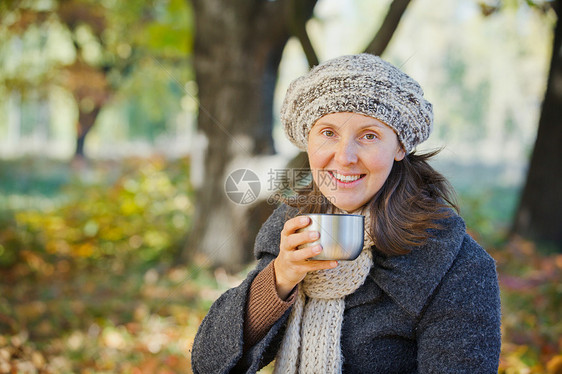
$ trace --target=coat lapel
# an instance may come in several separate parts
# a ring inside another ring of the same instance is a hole
[[[372,270],[365,280],[364,284],[358,288],[355,292],[345,297],[346,308],[350,308],[375,301],[382,296],[382,290],[375,282],[372,275]]]
[[[374,250],[373,255],[374,267],[363,285],[353,294],[346,297],[346,307],[352,307],[374,301],[380,297],[384,291],[395,303],[416,319],[419,316],[429,298],[453,263],[461,247],[465,234],[465,224],[460,216],[454,215],[439,223],[444,226],[445,230],[433,230],[433,236],[426,244],[403,256],[386,256]]]
[[[407,255],[390,257],[375,253],[374,258],[374,268],[373,277],[376,284],[402,308],[413,317],[418,317],[429,298],[453,263],[461,247],[466,231],[464,222],[459,216],[455,215],[441,222],[445,230],[436,230],[432,233],[434,237],[430,238],[424,246],[413,250]]]

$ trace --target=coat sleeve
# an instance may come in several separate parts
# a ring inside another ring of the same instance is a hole
[[[494,260],[475,242],[467,235],[463,246],[457,258],[437,289],[421,318],[417,327],[418,345],[418,367],[420,373],[497,373],[499,360],[501,341],[500,325],[501,325],[499,288]]]
[[[218,373],[253,373],[273,360],[281,340],[284,325],[288,317],[290,309],[276,322],[263,339],[244,353],[244,322],[247,299],[252,282],[258,273],[262,270],[278,255],[280,234],[285,220],[286,207],[280,206],[265,222],[257,236],[254,250],[259,261],[256,267],[239,286],[228,290],[215,301],[200,326],[196,335],[191,353],[192,369],[195,374]]]

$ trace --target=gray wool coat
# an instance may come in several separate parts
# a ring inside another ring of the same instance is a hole
[[[459,216],[455,215],[441,222],[446,229],[433,232],[434,236],[427,244],[405,255],[389,257],[373,250],[374,266],[363,285],[352,294],[346,297],[341,343],[344,373],[497,373],[500,350],[500,305],[499,290],[494,260],[466,233],[464,222]],[[278,320],[263,339],[247,351],[243,350],[243,329],[247,296],[253,277],[278,255],[281,230],[287,218],[295,214],[292,208],[281,205],[264,224],[256,238],[255,255],[259,261],[256,267],[238,287],[228,290],[213,304],[198,330],[192,350],[192,366],[194,373],[253,373],[273,360],[283,335],[290,309]]]

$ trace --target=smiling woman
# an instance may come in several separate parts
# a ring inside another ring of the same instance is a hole
[[[497,373],[500,349],[500,308],[499,291],[494,261],[466,232],[464,221],[455,213],[454,192],[445,178],[427,163],[435,153],[416,154],[414,148],[429,137],[433,122],[432,105],[426,100],[419,84],[394,66],[373,55],[361,54],[341,57],[325,62],[291,83],[280,112],[288,139],[308,154],[312,175],[310,188],[296,191],[299,197],[281,205],[264,224],[257,237],[254,252],[260,263],[241,285],[228,291],[214,303],[201,325],[193,345],[192,362],[195,373],[255,372],[275,358],[275,373],[434,373]],[[363,249],[357,258],[349,261],[312,259],[323,251],[322,246],[316,243],[322,233],[304,229],[312,223],[307,213],[363,215],[365,220]]]

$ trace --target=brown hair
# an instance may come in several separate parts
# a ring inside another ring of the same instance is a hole
[[[430,229],[442,229],[437,221],[448,217],[452,214],[451,207],[458,211],[454,189],[445,177],[430,166],[428,160],[435,156],[439,151],[434,151],[429,153],[419,154],[412,153],[405,156],[403,160],[395,162],[385,183],[365,207],[370,210],[372,220],[371,233],[373,241],[380,252],[389,255],[398,255],[405,254],[415,247],[424,244],[431,236]],[[332,204],[322,194],[313,180],[307,189],[296,190],[297,196],[292,199],[283,199],[286,203],[298,209],[300,214],[315,213],[326,213]]]

